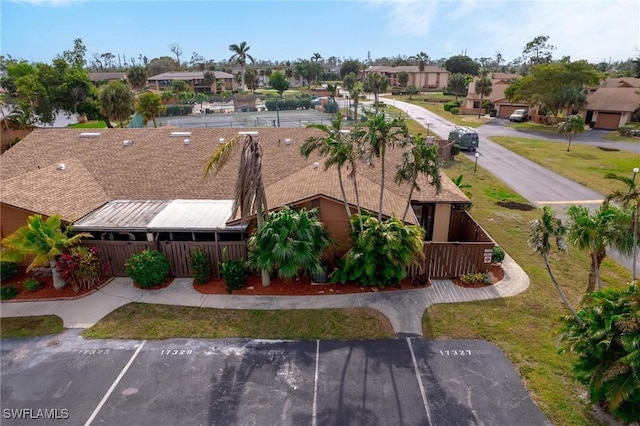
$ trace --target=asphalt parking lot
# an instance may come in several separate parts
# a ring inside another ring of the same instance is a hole
[[[517,424],[544,425],[551,424],[529,397],[520,378],[500,349],[488,342],[473,340],[430,341],[417,338],[380,341],[309,341],[301,342],[228,339],[223,340],[91,341],[80,338],[77,331],[69,331],[60,336],[32,339],[4,339],[0,348],[2,425],[38,425],[53,424],[76,425],[439,425],[476,424],[511,425]]]

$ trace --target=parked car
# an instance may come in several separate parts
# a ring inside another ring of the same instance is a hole
[[[528,111],[524,109],[516,109],[509,117],[510,121],[513,122],[523,122],[528,120],[529,116]]]
[[[459,145],[463,149],[474,151],[478,148],[479,144],[479,137],[477,131],[473,128],[461,126],[457,126],[455,129],[450,132],[448,139],[451,143],[451,141]]]

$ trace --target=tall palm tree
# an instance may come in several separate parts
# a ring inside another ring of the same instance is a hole
[[[559,250],[563,252],[568,252],[566,241],[564,237],[568,231],[561,220],[549,206],[543,206],[542,216],[538,219],[533,220],[530,224],[529,231],[528,246],[537,254],[541,256],[551,279],[564,304],[579,324],[583,325],[582,321],[577,314],[569,302],[554,276],[550,266],[548,257],[551,251],[551,240],[555,239],[556,245]]]
[[[619,203],[623,208],[627,208],[632,204],[634,208],[633,230],[632,261],[632,280],[636,281],[636,263],[638,240],[638,226],[640,202],[640,186],[636,184],[635,179],[637,174],[640,170],[637,168],[633,168],[633,177],[631,178],[610,173],[604,176],[608,179],[614,179],[623,182],[627,187],[627,191],[614,191],[605,198],[605,203],[612,202]]]
[[[161,114],[164,109],[162,105],[162,100],[161,96],[151,92],[145,92],[140,95],[138,101],[136,108],[136,112],[144,117],[145,121],[151,119],[155,129],[157,126],[156,117]]]
[[[242,41],[239,45],[237,44],[233,44],[229,45],[229,50],[233,52],[233,55],[229,58],[229,62],[233,62],[241,66],[241,91],[245,91],[245,79],[244,79],[247,60],[254,64],[254,59],[248,52],[250,48],[246,43],[246,41]]]
[[[85,237],[91,237],[91,234],[83,233],[72,235],[72,227],[63,228],[61,215],[55,214],[45,219],[38,213],[27,217],[27,224],[19,228],[12,234],[2,239],[2,249],[0,253],[0,260],[15,263],[28,259],[32,259],[26,270],[28,271],[36,267],[50,265],[55,288],[62,288],[66,284],[57,273],[55,266],[57,256],[62,255],[65,249],[77,244]]]
[[[568,141],[568,145],[567,150],[569,153],[572,139],[577,134],[585,132],[584,119],[580,115],[576,114],[568,116],[563,122],[558,124],[557,133],[565,135]]]
[[[492,83],[490,79],[485,76],[483,76],[475,82],[475,92],[480,95],[480,103],[479,107],[478,118],[482,117],[481,116],[483,99],[485,96],[489,96],[492,92]]]
[[[438,155],[438,146],[434,144],[430,145],[426,144],[419,133],[414,138],[408,151],[403,152],[402,157],[402,163],[398,168],[395,176],[394,181],[399,184],[406,182],[410,184],[410,190],[406,206],[401,221],[405,221],[408,210],[411,204],[412,195],[414,190],[421,191],[417,183],[417,179],[420,174],[426,175],[430,180],[430,184],[436,188],[436,194],[440,193],[441,189],[440,161]]]
[[[388,121],[384,112],[378,113],[367,113],[367,120],[365,124],[366,130],[365,140],[369,151],[369,160],[374,156],[380,158],[381,162],[381,189],[379,199],[378,220],[382,221],[383,199],[385,180],[385,157],[387,148],[394,148],[396,144],[400,144],[409,134],[406,122],[401,118],[395,118]]]
[[[143,89],[147,85],[148,73],[146,67],[142,66],[133,66],[126,72],[127,80],[133,89],[139,91]]]
[[[568,209],[569,225],[568,240],[574,245],[581,249],[589,251],[591,259],[591,267],[587,293],[592,293],[596,289],[601,290],[600,268],[601,262],[606,256],[606,248],[611,246],[623,254],[630,254],[632,250],[632,238],[628,231],[630,223],[632,220],[627,211],[623,211],[612,205],[603,204],[591,215],[588,208],[583,206],[573,205]]]
[[[342,173],[342,169],[348,159],[346,153],[343,147],[344,138],[341,127],[342,121],[342,114],[338,111],[331,122],[331,127],[324,124],[315,123],[307,125],[308,128],[315,128],[320,130],[325,134],[322,136],[315,136],[307,138],[301,146],[301,153],[306,159],[316,150],[321,156],[326,157],[325,165],[325,170],[332,166],[336,167],[338,175],[339,184],[347,216],[347,218],[351,217],[351,212],[343,181]],[[356,231],[355,230],[352,223],[352,231]]]
[[[250,135],[246,134],[242,145],[238,175],[235,186],[234,200],[232,211],[234,217],[240,209],[240,218],[242,223],[247,223],[252,214],[256,214],[258,229],[262,226],[268,210],[262,171],[262,164],[263,154],[261,144]],[[233,153],[234,149],[238,144],[238,138],[232,138],[215,151],[208,159],[205,169],[205,177],[212,172],[216,174],[228,161]],[[261,272],[263,286],[268,286],[270,282],[269,271],[264,269]]]
[[[388,79],[385,75],[378,73],[370,73],[365,81],[363,88],[365,92],[374,93],[374,98],[375,112],[377,113],[379,110],[379,94],[387,89],[389,83]]]
[[[423,72],[427,63],[429,62],[429,57],[425,52],[421,51],[420,52],[411,58],[412,59],[417,63],[420,71]]]
[[[100,111],[105,118],[106,123],[108,127],[112,127],[109,120],[116,120],[120,123],[120,128],[124,128],[124,121],[128,119],[133,112],[134,108],[134,97],[131,91],[127,85],[120,81],[113,81],[104,86],[99,96],[99,103]]]

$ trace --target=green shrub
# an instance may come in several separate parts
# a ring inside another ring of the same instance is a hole
[[[12,286],[3,286],[1,287],[0,288],[0,300],[9,300],[13,298],[18,294],[18,290],[16,287]]]
[[[339,108],[338,104],[334,102],[328,102],[324,104],[324,112],[333,114],[338,112]]]
[[[640,123],[627,123],[627,124],[618,128],[618,131],[621,136],[630,137],[640,137]]]
[[[125,263],[127,276],[131,277],[141,288],[151,288],[162,284],[167,278],[170,268],[170,264],[166,255],[156,250],[145,250],[133,254]]]
[[[56,269],[64,281],[71,284],[74,291],[79,292],[82,288],[90,289],[100,281],[100,274],[106,270],[106,266],[101,263],[99,255],[99,250],[95,247],[88,248],[83,246],[75,246],[70,249],[68,253],[62,254],[56,264]]]
[[[42,283],[33,278],[29,277],[31,278],[26,279],[24,283],[24,287],[28,290],[32,292],[33,292],[40,288],[42,284]]]
[[[504,260],[505,256],[505,252],[500,246],[496,245],[495,245],[493,249],[492,258],[492,263],[500,263]]]
[[[244,264],[244,260],[236,260],[234,261],[225,261],[220,263],[220,272],[226,284],[226,289],[227,293],[231,294],[233,290],[238,290],[246,285],[248,274]]]
[[[480,282],[483,282],[484,277],[484,273],[467,273],[469,274],[464,274],[460,276],[460,279],[462,283],[467,284],[472,284]]]
[[[454,115],[458,115],[460,110],[460,108],[458,107],[453,107],[449,109],[450,113]]]
[[[483,275],[482,282],[487,285],[489,285],[493,284],[493,277],[491,273],[489,272],[485,272]]]
[[[211,270],[208,259],[206,254],[200,247],[196,247],[192,252],[190,258],[190,262],[191,272],[194,279],[197,284],[203,284],[207,282],[211,277]]]
[[[157,116],[161,117],[166,116],[184,116],[192,114],[193,109],[193,105],[183,105],[175,104],[173,105],[168,105],[162,113]]]
[[[11,262],[0,262],[0,281],[8,280],[16,276],[18,272],[18,264]]]
[[[454,144],[452,148],[452,154],[454,157],[460,153],[462,149],[462,147],[458,144]]]
[[[450,108],[458,107],[457,103],[453,101],[449,101],[445,103],[444,103],[443,107],[444,111],[449,111],[452,109]]]

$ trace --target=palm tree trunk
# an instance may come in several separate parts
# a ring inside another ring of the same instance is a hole
[[[152,116],[152,120],[154,125],[154,128],[157,128],[157,124],[155,116]]]
[[[481,94],[479,107],[478,118],[481,118],[482,107],[483,95]]]
[[[406,207],[405,208],[402,218],[403,223],[404,222],[410,205],[411,203],[412,194],[414,190],[415,184],[415,179],[413,179],[411,183],[410,193],[409,194]]]
[[[381,165],[381,189],[379,198],[378,221],[382,221],[383,196],[384,192],[385,172],[385,147],[384,141],[380,151]]]
[[[598,283],[598,275],[597,256],[594,250],[591,254],[591,265],[589,275],[589,279],[588,286],[586,290],[587,293],[593,293],[595,290]],[[598,290],[600,287],[598,284]]]
[[[576,320],[580,325],[580,326],[584,327],[584,324],[580,318],[570,304],[566,297],[564,293],[557,282],[552,272],[547,256],[543,254],[543,259],[547,270],[552,281],[555,287],[563,302],[567,308],[571,313]]]
[[[58,262],[54,259],[50,260],[50,266],[52,274],[53,281],[53,285],[55,289],[59,289],[63,288],[66,284],[66,283],[62,278],[56,268],[56,263]]]
[[[349,206],[348,199],[344,188],[341,170],[341,167],[338,167],[338,172],[339,184],[345,207],[345,208],[347,215],[347,220],[350,224],[349,218],[351,217],[351,212]],[[351,231],[355,231],[353,224],[351,224]]]
[[[264,222],[262,196],[258,195],[257,203],[258,209],[256,217],[257,219],[257,225],[259,229]],[[261,269],[261,282],[263,286],[270,286],[270,271],[266,269]]]
[[[362,213],[360,204],[359,199],[359,194],[356,175],[354,173],[353,179],[354,189],[355,193],[357,210],[359,219],[359,225],[361,233],[365,232],[364,231],[362,217]]]

